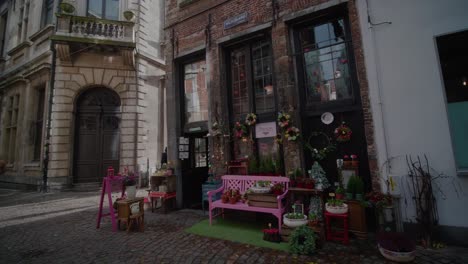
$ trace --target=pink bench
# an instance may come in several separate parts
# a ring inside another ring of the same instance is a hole
[[[222,176],[223,186],[216,190],[208,191],[209,210],[210,226],[212,223],[212,218],[224,212],[213,215],[213,210],[217,208],[258,212],[265,213],[269,213],[278,218],[278,229],[281,230],[281,226],[282,216],[285,210],[283,206],[282,201],[286,196],[288,192],[289,178],[285,177],[263,176],[235,175],[226,175]],[[212,201],[212,197],[217,193],[221,192],[228,189],[238,189],[243,195],[247,190],[255,185],[257,181],[270,181],[272,184],[281,183],[285,186],[285,190],[283,194],[277,196],[278,206],[277,208],[270,208],[250,206],[248,204],[241,202],[237,202],[236,204],[224,203],[220,200]]]

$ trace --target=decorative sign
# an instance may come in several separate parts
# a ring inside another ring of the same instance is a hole
[[[179,144],[178,148],[179,152],[179,159],[183,160],[189,158],[189,138],[181,137],[179,139]]]
[[[269,122],[265,123],[262,123],[256,124],[255,128],[255,132],[256,138],[263,138],[274,137],[277,135],[276,122]]]
[[[248,21],[248,12],[245,12],[230,18],[224,21],[224,30],[229,29],[246,22]]]

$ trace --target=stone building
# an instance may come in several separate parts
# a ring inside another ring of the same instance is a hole
[[[0,141],[0,159],[7,162],[5,173],[0,176],[1,183],[41,185],[45,179],[52,186],[62,187],[66,185],[87,184],[100,182],[109,165],[120,170],[126,166],[131,171],[147,172],[148,168],[153,169],[160,160],[165,146],[165,126],[164,111],[165,105],[163,44],[164,1],[94,0],[62,1],[72,5],[71,9],[52,0],[10,0],[1,2],[0,11],[1,58],[0,65]]]
[[[337,145],[336,151],[327,153],[326,157],[320,161],[330,179],[337,179],[336,159],[353,154],[357,155],[360,161],[358,172],[366,182],[366,189],[380,189],[373,128],[373,121],[369,103],[369,94],[361,40],[360,26],[355,0],[267,0],[249,1],[167,0],[166,5],[166,48],[168,100],[168,113],[175,113],[168,121],[168,156],[175,166],[178,177],[178,206],[191,206],[201,203],[201,184],[206,180],[209,167],[217,176],[227,173],[226,165],[229,161],[255,157],[257,160],[273,158],[284,165],[281,175],[298,168],[304,175],[318,157],[303,146],[308,142],[316,149],[322,150],[329,146],[328,139],[334,140],[334,130],[344,122],[352,131],[352,141]],[[300,130],[300,138],[294,141],[285,139],[284,133],[277,124],[278,112],[290,113],[292,125]],[[241,126],[249,112],[257,115],[256,126],[248,127],[242,136],[237,136],[232,132],[237,121]],[[275,140],[276,135],[282,136],[283,144],[277,144]]]

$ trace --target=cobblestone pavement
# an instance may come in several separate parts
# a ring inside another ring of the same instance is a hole
[[[326,243],[324,248],[311,257],[296,256],[283,252],[227,241],[203,237],[184,232],[184,229],[205,218],[201,211],[193,210],[180,210],[166,214],[145,212],[145,231],[127,233],[123,231],[112,233],[109,219],[103,221],[100,229],[95,229],[99,195],[95,193],[79,192],[41,193],[0,190],[0,263],[387,263],[379,254],[374,244],[368,241],[362,242],[353,241],[349,247],[334,243]],[[418,249],[417,263],[468,263],[468,249],[448,247],[437,251]]]

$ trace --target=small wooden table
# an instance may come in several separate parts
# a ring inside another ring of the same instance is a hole
[[[151,209],[153,213],[154,211],[154,206],[155,198],[160,198],[162,203],[163,210],[163,214],[167,212],[167,206],[165,202],[168,200],[174,199],[174,202],[176,197],[176,192],[156,192],[149,190],[148,189],[149,194],[147,195],[150,197],[151,203]]]
[[[130,231],[131,227],[135,224],[138,226],[140,231],[144,231],[144,197],[138,197],[134,199],[129,199],[121,200],[117,201],[118,206],[117,210],[118,220],[118,226],[120,230],[120,221],[126,222],[127,226],[127,232]]]

